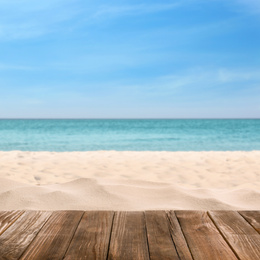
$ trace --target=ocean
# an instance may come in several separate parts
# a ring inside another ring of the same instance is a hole
[[[243,151],[260,150],[260,119],[129,119],[49,119],[0,119],[0,151],[7,151],[17,150],[24,151],[55,151],[59,152],[70,151],[91,151],[106,150],[129,151]]]

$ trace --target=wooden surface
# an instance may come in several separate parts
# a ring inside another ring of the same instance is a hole
[[[170,211],[172,212],[168,212],[168,216],[170,225],[170,230],[173,242],[175,245],[178,255],[180,259],[191,260],[193,259],[191,255],[191,253],[186,240],[184,236],[183,232],[181,228],[178,220],[174,211]]]
[[[255,211],[240,211],[242,212],[238,212],[256,229],[256,230],[260,235],[260,216],[259,212]]]
[[[142,260],[145,259],[149,259],[149,255],[147,241],[145,225],[144,212],[116,212],[115,214],[112,232],[111,237],[108,259],[116,259],[120,260],[123,259],[127,260],[131,259],[133,260],[138,259]]]
[[[0,260],[7,259],[38,259],[71,259],[75,260],[79,259],[120,259],[124,260],[133,259],[137,260],[142,259],[160,260],[177,259],[204,259],[208,260],[215,259],[223,260],[228,259],[246,259],[251,260],[260,259],[260,211],[212,211],[208,212],[202,211],[157,211],[135,212],[87,211],[56,211],[52,212],[36,211],[10,211],[8,212],[0,212]]]
[[[207,212],[195,211],[177,211],[176,215],[178,219],[192,254],[195,259],[213,259],[230,260],[237,259],[233,252],[222,236],[219,232],[214,224],[208,216]]]
[[[260,243],[259,234],[240,214],[236,212],[222,211],[215,212],[210,212],[210,215],[215,224],[225,239],[229,244],[233,250],[236,254],[241,260],[246,259],[260,259]]]
[[[70,260],[79,259],[106,259],[107,257],[111,231],[114,214],[114,212],[99,212],[94,211],[92,212],[86,212],[83,217],[80,223],[73,239],[66,254],[65,260],[72,259]]]
[[[43,259],[41,260],[50,259],[56,259],[58,260],[63,258],[70,244],[74,234],[76,230],[83,215],[83,211],[61,211],[59,212],[53,212],[49,220],[40,231],[37,236],[32,242],[24,253],[21,259],[27,260],[28,259]]]
[[[7,212],[0,212],[0,235],[10,226],[25,212],[22,211],[11,211]]]
[[[172,260],[179,259],[176,249],[171,237],[169,226],[166,213],[162,211],[155,212],[151,211],[147,211],[149,212],[145,212],[146,221],[147,235],[149,247],[150,259],[153,260],[161,260],[159,259]]]
[[[21,215],[21,217],[17,219],[14,223],[1,234],[0,239],[0,259],[19,259],[19,258],[23,252],[30,244],[36,236],[48,218],[49,218],[50,214],[49,212],[32,212],[28,211]]]

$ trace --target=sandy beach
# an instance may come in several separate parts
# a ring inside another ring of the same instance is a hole
[[[136,210],[159,209],[227,210],[237,210],[241,209],[254,210],[260,210],[260,151],[244,152],[128,152],[107,151],[87,152],[30,152],[12,151],[10,152],[0,152],[0,210],[26,209],[45,210],[63,210],[67,209],[80,210]]]

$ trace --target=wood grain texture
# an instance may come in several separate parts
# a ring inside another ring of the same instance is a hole
[[[27,211],[13,224],[0,236],[0,259],[17,260],[35,237],[51,214],[50,212]]]
[[[51,259],[63,259],[64,256],[68,248],[74,234],[77,228],[83,214],[83,211],[57,211],[53,212],[50,218],[24,253],[21,258],[25,260],[32,259],[42,260]]]
[[[150,259],[153,260],[170,260],[179,259],[178,255],[170,234],[169,227],[168,219],[164,211],[145,211],[145,217],[147,232],[148,243],[149,247]]]
[[[109,252],[108,259],[130,260],[130,259],[134,260],[138,260],[149,259],[149,255],[148,251],[146,231],[145,225],[144,214],[143,212],[117,212],[115,214],[112,231]]]
[[[24,212],[25,211],[2,211],[4,212],[0,212],[0,235],[18,219]]]
[[[80,211],[60,211],[52,212],[30,211],[6,211],[0,213],[0,260],[27,259],[31,260],[37,259],[41,260],[56,259],[117,259],[124,260],[133,259],[137,260],[150,259],[154,260],[160,259],[164,260],[171,259],[210,259],[231,260],[235,259],[248,260],[260,259],[260,236],[259,232],[260,222],[260,211],[243,211],[239,212],[229,211],[212,211],[208,212],[198,211],[171,211],[167,213],[163,211],[129,212],[91,211],[86,212]]]
[[[177,217],[193,257],[195,260],[200,259],[209,259],[228,260],[237,259],[237,258],[228,245],[222,236],[219,232],[216,227],[207,214],[207,212],[197,211],[176,211],[175,213]]]
[[[95,259],[107,259],[108,250],[114,212],[104,211],[89,211],[84,214],[82,219],[78,227],[68,250],[64,259],[68,260],[72,260]]]
[[[178,254],[180,259],[185,260],[192,260],[192,257],[188,246],[176,216],[174,211],[170,211],[167,215],[168,215],[170,226],[170,230],[172,238],[172,240],[173,240]]]
[[[239,213],[256,229],[259,234],[260,234],[260,211],[240,211]]]
[[[260,259],[260,236],[258,232],[237,212],[229,211],[211,211],[209,213],[214,222],[222,234],[236,253],[239,257],[242,260],[246,259],[250,260],[255,259]]]

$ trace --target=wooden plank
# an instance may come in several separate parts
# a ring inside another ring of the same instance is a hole
[[[170,260],[179,259],[178,255],[170,234],[168,220],[165,211],[146,211],[145,214],[146,226],[150,257],[151,260]]]
[[[117,212],[115,215],[113,225],[110,245],[108,259],[130,260],[130,259],[134,260],[138,260],[149,259],[146,231],[145,227],[144,212]]]
[[[18,259],[34,238],[42,227],[51,214],[50,212],[27,211],[12,225],[0,236],[0,251],[1,259],[7,259],[9,260]]]
[[[255,228],[258,232],[260,235],[260,211],[240,211],[239,213]]]
[[[170,224],[170,230],[172,238],[172,240],[173,240],[178,254],[180,258],[180,259],[187,260],[191,260],[193,259],[191,255],[190,251],[180,226],[174,211],[170,211],[169,213],[168,211],[168,216]]]
[[[78,260],[89,259],[107,259],[108,249],[109,245],[112,226],[114,212],[104,211],[89,211],[84,214],[82,219],[78,227],[68,250],[64,259],[69,260],[69,259],[73,260],[78,259]]]
[[[215,259],[228,260],[237,259],[237,258],[232,251],[207,214],[207,212],[197,211],[177,211],[175,212],[186,239],[191,252],[194,259],[211,259],[211,260]]]
[[[25,211],[4,211],[0,212],[0,235],[18,219],[24,212]]]
[[[217,227],[241,260],[246,259],[260,259],[260,236],[258,232],[237,212],[231,211],[213,211],[209,213]]]
[[[68,248],[74,234],[77,228],[83,214],[83,211],[55,211],[51,216],[47,222],[27,249],[22,256],[21,259],[38,259],[36,260],[45,259],[62,259],[64,256]]]

